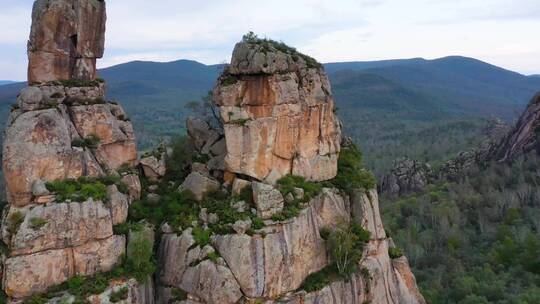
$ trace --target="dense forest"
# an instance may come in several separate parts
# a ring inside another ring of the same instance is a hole
[[[395,200],[383,198],[381,208],[386,228],[398,246],[402,247],[411,264],[422,292],[428,303],[465,303],[469,304],[498,303],[513,304],[540,303],[540,157],[535,154],[530,154],[511,163],[493,163],[471,169],[456,182],[440,181],[429,186],[424,192]]]

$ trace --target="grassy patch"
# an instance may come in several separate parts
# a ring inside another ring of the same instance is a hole
[[[98,146],[100,142],[100,138],[96,135],[91,133],[88,137],[84,138],[78,138],[73,140],[72,142],[72,146],[75,147],[80,147],[85,148],[96,149]]]
[[[209,225],[213,232],[219,234],[235,233],[230,226],[239,220],[245,220],[250,219],[252,222],[252,229],[261,229],[264,225],[263,221],[255,215],[251,213],[250,208],[253,204],[252,195],[252,187],[245,187],[242,191],[239,196],[231,196],[227,193],[223,191],[216,191],[207,195],[206,199],[202,202],[202,206],[208,210],[208,213],[216,213],[220,221],[218,223]],[[234,202],[243,201],[245,201],[248,206],[244,212],[239,212],[230,205]]]
[[[39,229],[48,223],[49,222],[45,219],[38,217],[34,217],[30,219],[30,228],[35,229]]]
[[[232,124],[243,126],[248,122],[252,120],[251,118],[242,118],[244,119],[240,119],[230,120],[229,123]]]
[[[286,175],[277,181],[277,189],[285,196],[290,193],[294,194],[294,188],[300,188],[304,190],[304,196],[300,198],[295,197],[293,201],[286,204],[281,212],[272,216],[272,220],[277,221],[281,221],[298,216],[302,209],[300,204],[308,202],[322,192],[322,184],[306,181],[302,176]]]
[[[119,302],[128,298],[128,291],[129,291],[127,287],[122,287],[122,288],[118,290],[111,293],[109,298],[112,303],[114,303]]]
[[[219,253],[218,253],[214,251],[215,252],[210,252],[207,256],[207,258],[211,261],[215,263],[220,256]]]
[[[212,233],[213,232],[209,229],[205,229],[201,227],[198,226],[193,228],[192,233],[195,243],[201,247],[203,247],[210,244],[211,240],[210,238]]]
[[[105,200],[107,195],[106,192],[107,188],[104,182],[106,182],[95,178],[89,178],[83,177],[76,180],[59,180],[47,183],[46,186],[48,190],[55,193],[58,201],[63,202],[67,200],[78,202],[82,202],[87,200],[90,198],[101,201]]]
[[[402,249],[398,247],[392,247],[388,249],[388,253],[391,259],[394,259],[402,257],[404,254]]]
[[[265,38],[264,39],[260,38],[255,34],[253,32],[249,32],[243,36],[242,41],[246,43],[258,45],[262,47],[264,53],[271,52],[276,50],[284,53],[290,55],[295,62],[301,59],[305,62],[308,68],[320,68],[323,66],[313,58],[298,51],[293,47],[286,45],[285,43]]]
[[[286,175],[277,181],[277,187],[280,192],[285,196],[289,193],[294,193],[294,188],[300,188],[304,190],[304,197],[298,201],[307,202],[322,192],[322,184],[308,181],[306,181],[304,177],[292,175]]]
[[[184,290],[177,288],[172,288],[171,293],[173,302],[187,300],[187,296],[188,294]]]
[[[311,292],[320,290],[331,283],[338,280],[342,279],[337,270],[335,265],[330,265],[317,272],[311,274],[306,278],[302,284],[299,289],[307,292]]]
[[[24,221],[25,216],[22,212],[18,211],[14,211],[9,215],[8,220],[8,226],[7,228],[10,233],[13,234],[17,232],[20,226]]]
[[[116,185],[119,191],[126,194],[128,191],[127,187],[121,180],[120,176],[111,174],[103,177],[80,177],[76,179],[59,180],[46,183],[46,186],[48,190],[55,193],[58,201],[63,202],[69,199],[69,200],[77,202],[83,202],[90,198],[97,200],[104,201],[107,197],[107,186],[112,185]]]
[[[76,79],[62,80],[58,80],[47,83],[49,85],[60,85],[66,87],[97,87],[105,81],[103,79],[98,78],[94,80],[80,80]]]
[[[143,237],[142,237],[129,241],[127,250],[128,254],[125,260],[124,267],[125,271],[129,276],[134,278],[140,283],[144,283],[148,279],[150,275],[154,273],[156,266],[153,255],[153,245],[151,241]]]

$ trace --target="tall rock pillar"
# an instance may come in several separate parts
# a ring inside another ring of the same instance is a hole
[[[78,79],[89,80],[96,78],[96,59],[102,57],[104,52],[104,38],[106,18],[105,0],[73,0],[69,1],[59,0],[39,0],[34,2],[31,31],[28,46],[29,65],[28,70],[28,80],[30,84],[60,80]]]
[[[137,163],[136,145],[132,126],[121,106],[105,100],[105,83],[96,77],[96,59],[103,55],[105,23],[105,2],[97,0],[37,0],[33,5],[32,26],[28,48],[29,61],[28,78],[30,86],[22,90],[7,123],[3,147],[3,170],[6,183],[8,205],[3,211],[1,237],[8,249],[3,269],[3,288],[8,296],[16,302],[46,291],[51,287],[62,283],[75,276],[88,276],[111,270],[126,252],[126,236],[113,234],[113,226],[126,221],[129,205],[135,197],[130,190],[138,183],[122,184],[120,180],[138,180],[137,176],[123,178]]]
[[[304,177],[312,181],[322,181],[332,179],[337,173],[337,161],[340,148],[341,130],[339,122],[334,113],[334,103],[328,78],[321,65],[311,58],[287,46],[255,39],[245,39],[235,46],[231,62],[219,79],[214,92],[214,99],[223,120],[227,149],[225,164],[227,170],[272,183],[284,175],[292,174]]]

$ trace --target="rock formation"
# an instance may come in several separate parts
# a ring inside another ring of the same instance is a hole
[[[516,131],[509,133],[510,129],[509,125],[497,118],[493,118],[488,120],[486,125],[483,129],[481,134],[483,137],[482,141],[475,147],[469,150],[460,152],[454,157],[442,164],[442,166],[436,170],[432,170],[429,164],[419,161],[406,158],[395,160],[393,169],[388,174],[383,177],[380,189],[383,194],[395,197],[398,196],[404,196],[423,191],[428,184],[441,179],[455,181],[463,177],[466,171],[474,167],[490,161],[500,161],[505,152],[500,152],[505,149],[507,138],[528,138],[524,141],[530,143],[514,150],[518,151],[515,155],[520,155],[524,152],[531,150],[530,142],[536,140],[530,127],[525,132],[526,136],[517,136]],[[535,113],[534,107],[530,105],[527,117],[520,121],[528,121],[528,124],[533,124],[534,118],[530,113]],[[527,125],[527,123],[521,123],[521,125]]]
[[[493,154],[495,159],[502,161],[510,161],[522,155],[532,151],[540,152],[540,93],[538,93],[531,101],[526,109],[522,114],[514,127],[502,141],[498,145]]]
[[[105,84],[96,77],[95,60],[102,55],[105,24],[105,2],[98,0],[35,0],[29,46],[29,87],[22,91],[10,116],[3,147],[3,165],[9,204],[3,212],[1,236],[8,249],[3,265],[2,284],[11,303],[121,303],[125,304],[182,303],[187,304],[270,303],[357,304],[424,303],[405,257],[390,254],[394,246],[392,240],[386,236],[379,213],[377,192],[359,186],[353,191],[332,180],[337,174],[342,129],[335,115],[330,85],[322,67],[314,60],[283,44],[249,35],[235,47],[231,64],[219,79],[213,95],[223,130],[202,119],[188,119],[187,127],[195,160],[183,180],[170,180],[167,171],[169,153],[163,146],[142,157],[139,170],[146,178],[141,181],[135,168],[139,164],[132,125],[120,105],[105,100]],[[347,231],[354,242],[354,263],[349,266],[350,271],[309,292],[304,285],[308,278],[327,269],[338,269],[324,232]],[[152,252],[157,247],[158,270],[152,279]],[[154,247],[156,223],[161,230],[159,246]],[[90,286],[82,287],[84,281],[92,281]]]
[[[428,164],[405,158],[394,161],[394,166],[390,173],[383,178],[381,186],[381,192],[393,196],[400,196],[422,191],[427,185],[432,173],[431,167]]]
[[[17,303],[31,296],[45,292],[75,276],[89,276],[112,270],[126,252],[126,236],[113,234],[113,226],[126,221],[130,204],[140,190],[139,178],[129,170],[138,164],[133,128],[121,106],[105,100],[105,84],[96,77],[95,60],[102,56],[105,25],[105,2],[97,0],[35,0],[28,52],[30,61],[28,75],[30,86],[22,90],[17,100],[17,106],[11,113],[6,128],[3,149],[3,171],[6,182],[8,206],[4,209],[2,221],[2,239],[9,249],[3,265],[3,288],[12,302]],[[121,285],[129,286],[131,298],[141,298],[133,281],[116,281],[105,294]]]
[[[36,0],[34,4],[32,15],[32,24],[28,48],[29,67],[28,72],[28,82],[32,84],[60,80],[78,79],[89,80],[96,78],[96,59],[103,57],[104,47],[104,38],[106,18],[105,1],[101,0],[70,1],[64,0]]]
[[[161,229],[163,234],[158,250],[157,299],[158,303],[317,303],[321,304],[400,303],[426,303],[419,292],[405,257],[389,257],[389,248],[395,246],[385,233],[379,212],[377,190],[358,190],[351,194],[333,187],[324,187],[315,181],[330,181],[337,173],[337,162],[340,150],[340,126],[332,111],[333,105],[330,86],[322,68],[302,55],[275,42],[251,38],[236,45],[232,61],[218,81],[213,95],[224,124],[223,134],[201,119],[188,119],[187,128],[193,147],[209,162],[192,164],[192,171],[177,191],[192,191],[201,206],[198,219],[179,228],[165,223]],[[307,278],[331,265],[332,259],[321,231],[351,225],[356,222],[371,235],[356,266],[358,270],[348,277],[333,281],[323,288],[309,293],[302,289]],[[294,175],[293,180],[311,180],[310,186],[304,189],[301,183],[286,193],[276,181],[282,177],[289,178]],[[205,200],[211,191],[221,191],[230,195],[218,203],[223,205],[213,213],[203,206],[215,206],[216,198],[210,198],[210,205]],[[201,239],[202,230],[210,234],[206,242]],[[317,195],[308,194],[310,187],[318,188]]]
[[[337,171],[337,157],[340,147],[341,129],[338,121],[334,114],[334,104],[329,81],[321,66],[312,59],[282,45],[254,39],[245,39],[235,46],[231,62],[219,79],[214,91],[214,100],[219,109],[223,123],[227,148],[225,166],[228,171],[249,176],[261,181],[273,182],[287,174],[302,176],[309,180],[316,181],[328,180],[334,177]]]

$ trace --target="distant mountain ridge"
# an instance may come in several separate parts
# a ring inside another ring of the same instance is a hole
[[[5,80],[0,80],[0,86],[3,85],[12,84],[10,83],[15,83],[15,81]]]
[[[385,157],[392,159],[402,154],[407,154],[411,157],[425,153],[416,148],[414,142],[420,138],[430,141],[452,141],[464,138],[472,139],[479,125],[479,119],[497,116],[509,121],[516,118],[523,110],[533,95],[540,90],[540,77],[523,75],[472,58],[453,56],[430,60],[419,58],[377,61],[328,63],[324,65],[332,83],[334,97],[340,116],[345,123],[347,133],[355,139],[366,151],[366,162],[380,168],[391,165],[387,159],[372,159],[380,156],[380,151],[386,151]],[[157,138],[173,136],[185,130],[184,119],[192,113],[183,106],[191,101],[201,100],[213,87],[224,65],[207,65],[191,60],[179,60],[165,63],[141,61],[129,62],[100,70],[100,76],[108,82],[108,98],[121,101],[133,122],[141,148],[148,148]],[[0,86],[0,124],[5,121],[19,91],[26,83],[15,83]],[[442,155],[466,148],[457,143],[443,145],[455,147],[454,151],[445,151],[441,148],[432,147],[427,148]],[[385,165],[377,165],[378,160]]]

